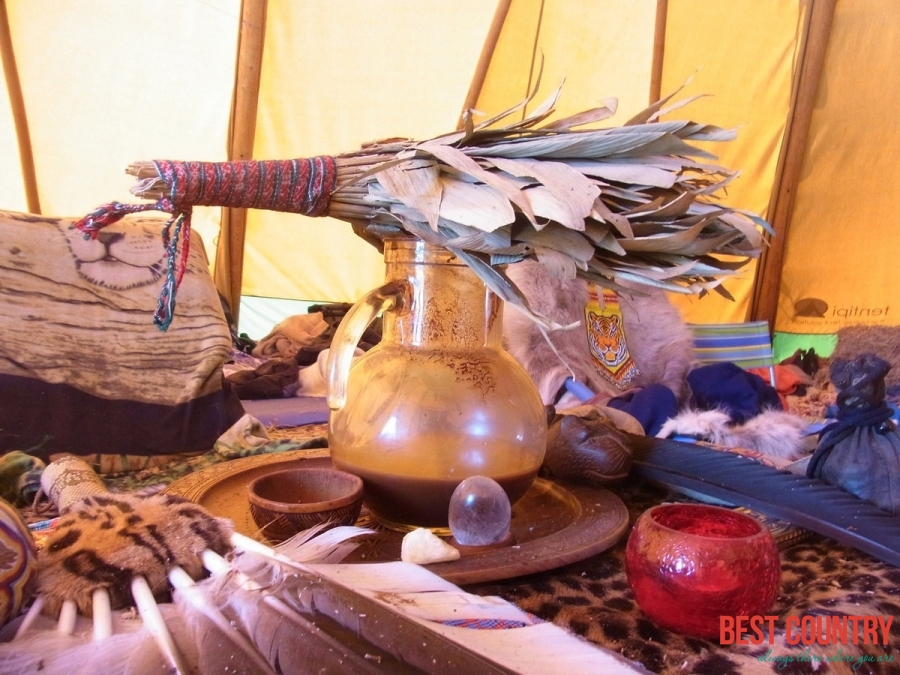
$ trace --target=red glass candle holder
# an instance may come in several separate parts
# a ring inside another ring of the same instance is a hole
[[[769,531],[753,518],[726,508],[692,504],[667,504],[650,508],[639,517],[628,539],[625,559],[627,577],[637,603],[656,625],[683,634],[710,639],[719,636],[719,616],[748,616],[767,613],[780,589],[780,560],[776,545]]]

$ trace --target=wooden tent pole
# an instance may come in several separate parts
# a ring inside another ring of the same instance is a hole
[[[465,111],[475,107],[484,85],[488,71],[506,19],[512,0],[499,0],[480,55],[477,63],[475,72],[465,99],[462,111],[459,119],[457,128],[463,128],[463,116]]]
[[[242,0],[241,11],[241,22],[238,41],[236,77],[233,97],[228,144],[228,160],[237,161],[252,159],[253,155],[267,10],[267,0]],[[236,323],[239,317],[247,213],[246,209],[224,208],[214,270],[215,285],[228,304]]]
[[[41,215],[41,209],[33,154],[24,99],[14,53],[6,4],[6,0],[0,0],[0,59],[2,63],[18,145],[23,184],[28,212]]]
[[[668,7],[668,0],[657,0],[652,58],[649,99],[650,104],[657,102],[661,97],[662,80],[665,48]]]
[[[802,39],[800,63],[794,78],[791,109],[785,128],[785,135],[776,171],[776,178],[769,207],[769,221],[775,231],[759,262],[750,311],[750,319],[767,321],[774,330],[787,238],[791,221],[794,200],[801,173],[816,96],[823,69],[837,0],[807,0],[807,21]]]

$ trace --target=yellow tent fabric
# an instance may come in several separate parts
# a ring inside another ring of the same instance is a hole
[[[356,150],[364,143],[388,137],[427,138],[454,129],[494,10],[492,4],[477,0],[448,3],[428,2],[426,12],[419,0],[360,2],[269,0],[254,155],[259,158],[305,157]],[[353,233],[349,225],[339,221],[262,211],[248,213],[243,292],[249,295],[331,301],[353,300],[383,282],[383,263],[377,251]]]
[[[890,148],[899,147],[893,67],[900,57],[900,5],[892,0],[523,0],[437,2],[432,0],[159,0],[151,4],[138,0],[0,0],[0,39],[8,97],[0,96],[0,209],[37,210],[53,215],[80,215],[109,200],[134,201],[125,167],[133,161],[151,159],[226,160],[232,150],[233,101],[247,71],[259,76],[252,154],[262,160],[351,151],[368,141],[389,136],[426,138],[455,128],[465,100],[487,115],[520,101],[541,76],[538,101],[565,79],[558,115],[594,106],[610,96],[620,100],[615,125],[646,105],[655,89],[666,95],[690,80],[680,96],[709,95],[672,114],[739,129],[738,141],[712,148],[725,166],[742,171],[723,199],[771,219],[780,232],[765,260],[725,283],[736,303],[716,296],[675,298],[687,321],[699,323],[764,318],[786,333],[832,333],[845,324],[900,324],[890,298],[900,272],[890,256],[899,239],[890,217],[900,204],[900,178],[892,169]],[[342,222],[267,212],[248,213],[241,290],[247,296],[350,302],[382,280],[380,255]],[[212,259],[221,234],[219,209],[204,209],[194,217]],[[259,62],[238,68],[239,37],[252,28],[265,36]],[[262,25],[246,25],[247,6],[257,7]],[[19,159],[23,148],[33,155],[33,170]]]
[[[791,68],[795,55],[801,4],[770,0],[731,2],[686,0],[667,3],[662,95],[670,94],[689,83],[679,96],[709,95],[670,115],[673,119],[685,116],[739,130],[738,139],[730,144],[710,144],[709,150],[720,157],[722,165],[742,170],[744,175],[728,188],[727,202],[763,215],[766,211],[791,95]],[[569,114],[598,105],[608,95],[619,98],[618,112],[611,122],[619,125],[648,105],[657,3],[653,1],[622,3],[614,0],[514,2],[477,107],[481,110],[501,110],[523,99],[541,69],[545,87],[566,80],[558,115]],[[747,317],[755,267],[750,263],[738,278],[730,279],[725,286],[738,301],[733,302],[715,294],[701,298],[675,295],[672,300],[695,322],[742,321]],[[506,77],[531,61],[528,76]],[[703,33],[717,35],[717,40],[693,39],[702,25]],[[591,27],[575,31],[574,26]]]
[[[897,211],[900,206],[900,173],[896,168],[896,150],[900,148],[900,127],[894,121],[898,107],[896,64],[900,55],[900,4],[878,0],[838,1],[821,81],[818,90],[786,247],[775,329],[791,333],[833,333],[845,325],[900,325],[900,307],[893,306],[894,293],[900,285],[900,266],[895,259],[898,244]]]
[[[734,142],[709,147],[722,165],[741,171],[741,175],[730,185],[722,199],[733,205],[767,217],[786,120],[789,113],[792,84],[792,67],[796,62],[803,4],[770,0],[741,0],[724,4],[715,0],[702,0],[698,2],[669,2],[662,85],[663,92],[673,91],[692,75],[690,92],[710,95],[693,103],[686,112],[696,119],[711,120],[721,127],[738,129],[738,138]],[[694,296],[677,296],[672,299],[696,323],[737,322],[748,319],[756,265],[750,262],[738,277],[725,281],[725,288],[737,299],[733,303],[717,293],[701,298]],[[690,39],[699,29],[716,39]]]
[[[125,166],[138,159],[191,159],[217,161],[226,159],[226,139],[234,77],[234,53],[239,27],[239,0],[206,0],[199,2],[167,0],[151,3],[86,0],[72,3],[49,0],[4,1],[35,161],[35,169],[41,212],[50,215],[81,215],[110,200],[134,201],[128,190],[134,180],[125,174]],[[10,107],[4,100],[0,105],[0,208],[27,210]],[[218,210],[199,211],[196,217],[198,230],[210,244],[218,230]]]

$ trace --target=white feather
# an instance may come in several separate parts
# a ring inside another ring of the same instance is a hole
[[[642,672],[638,667],[549,623],[540,622],[500,598],[485,598],[469,594],[420,566],[403,563],[345,565],[300,562],[237,534],[234,539],[237,551],[229,560],[207,553],[201,557],[216,573],[197,584],[176,571],[172,575],[177,604],[161,604],[156,611],[145,606],[140,580],[134,584],[145,623],[114,616],[112,637],[94,643],[89,619],[78,617],[72,636],[59,633],[44,615],[17,641],[0,645],[0,675],[94,675],[148,675],[171,670],[205,674],[266,672],[261,659],[278,672],[316,672],[320,668],[357,673],[405,673],[412,667],[429,672],[542,673],[564,669],[567,673]],[[363,532],[349,527],[343,531],[298,539],[287,547],[294,557],[332,559],[335,550]],[[445,625],[447,619],[506,619],[522,625],[504,630],[478,630]],[[160,618],[172,639],[160,638]]]
[[[273,547],[275,551],[297,562],[311,562],[336,563],[342,560],[360,544],[349,540],[367,534],[374,534],[374,530],[366,528],[353,526],[341,526],[322,531],[328,524],[322,524],[301,532]]]
[[[116,613],[112,616],[113,636],[99,642],[93,640],[93,625],[91,619],[77,616],[72,635],[62,634],[56,630],[56,621],[45,615],[36,616],[30,627],[17,640],[0,644],[0,675],[95,675],[100,672],[106,675],[150,675],[168,672],[168,667],[161,655],[151,634],[137,616]],[[166,622],[176,634],[184,631],[179,627],[180,617],[171,605],[164,605],[160,607]],[[7,626],[11,629],[18,629],[17,620]],[[178,644],[183,651],[190,650],[190,645]]]
[[[181,567],[176,567],[169,571],[169,578],[176,590],[175,601],[183,616],[186,626],[198,648],[200,670],[210,670],[210,665],[223,658],[227,659],[229,673],[237,673],[245,671],[250,674],[266,675],[274,672],[252,644],[208,598],[203,585],[196,583]],[[227,655],[213,653],[225,651]]]

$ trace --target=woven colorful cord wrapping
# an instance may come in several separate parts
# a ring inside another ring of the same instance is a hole
[[[153,322],[162,330],[166,330],[174,317],[176,288],[180,285],[188,259],[192,206],[212,206],[261,209],[301,214],[314,217],[326,215],[337,178],[336,164],[333,157],[321,156],[308,159],[211,163],[207,162],[178,162],[166,160],[153,161],[160,179],[169,189],[169,196],[149,204],[128,204],[113,202],[102,206],[72,225],[90,238],[96,238],[100,229],[116,222],[129,213],[156,210],[173,214],[162,231],[163,243],[167,252],[167,275]]]
[[[441,622],[445,625],[472,629],[489,630],[500,630],[520,628],[543,623],[543,620],[531,614],[532,622],[519,620],[507,619],[475,618],[468,618],[448,620]]]

